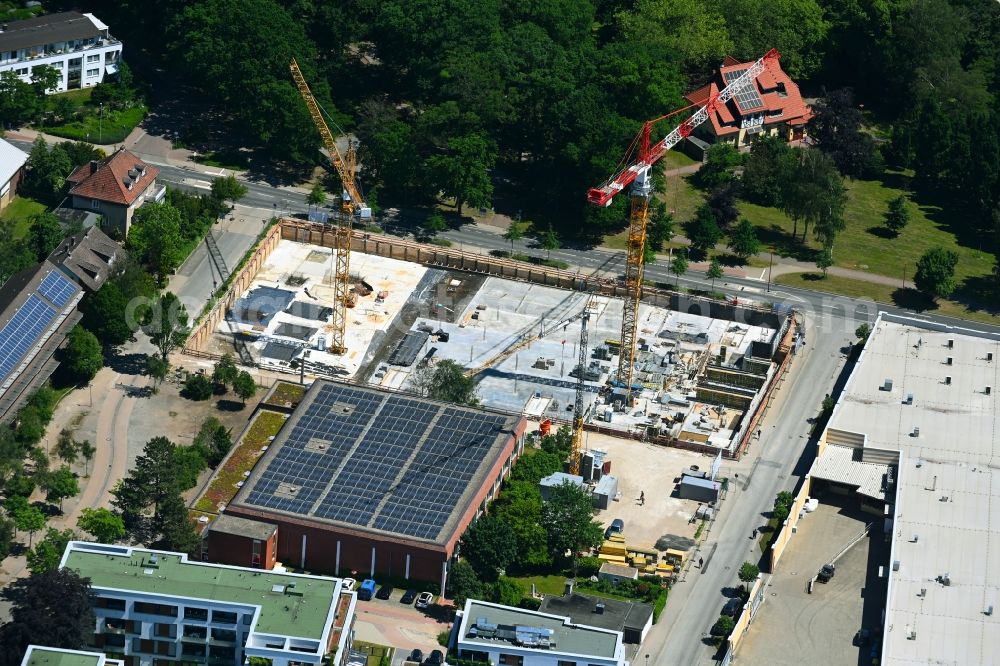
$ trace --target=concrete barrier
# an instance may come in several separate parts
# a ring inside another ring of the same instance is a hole
[[[803,478],[801,485],[789,510],[789,514],[771,545],[769,564],[769,571],[773,573],[777,564],[795,529],[805,503],[811,493],[811,477],[807,475]]]

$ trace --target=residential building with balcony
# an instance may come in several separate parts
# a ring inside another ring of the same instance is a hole
[[[93,647],[124,661],[125,666],[156,666],[167,663],[241,666],[251,657],[267,658],[273,666],[344,665],[353,637],[356,595],[343,589],[341,579],[188,561],[184,554],[83,542],[70,542],[59,565],[90,579],[96,599]]]
[[[47,64],[62,73],[59,82],[49,93],[91,87],[103,81],[105,76],[117,74],[122,51],[122,43],[110,35],[109,27],[91,14],[72,11],[46,15],[0,25],[0,72],[13,71],[25,81],[30,81],[33,68]]]
[[[29,645],[21,662],[21,666],[124,666],[122,661],[108,658],[104,653]]]
[[[477,661],[494,666],[629,666],[622,632],[588,625],[574,623],[570,617],[518,608],[470,599],[456,616],[452,640],[460,658]]]
[[[135,210],[149,202],[157,203],[165,199],[166,187],[155,180],[160,171],[155,167],[147,164],[123,147],[103,160],[90,162],[79,167],[68,176],[70,204],[73,208],[93,211],[101,214],[101,228],[114,238],[123,239],[127,237]]]

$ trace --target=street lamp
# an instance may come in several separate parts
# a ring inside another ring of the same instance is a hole
[[[103,146],[103,127],[102,129],[103,121],[103,103],[99,103],[99,144]]]

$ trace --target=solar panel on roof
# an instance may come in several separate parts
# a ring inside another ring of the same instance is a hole
[[[14,369],[52,323],[58,313],[45,303],[36,294],[31,294],[0,332],[0,380],[5,379]]]
[[[39,293],[56,306],[60,308],[64,306],[70,299],[79,290],[78,286],[56,271],[52,271],[44,278],[38,288]]]

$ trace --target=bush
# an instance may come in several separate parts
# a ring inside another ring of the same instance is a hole
[[[603,562],[599,557],[581,557],[577,563],[577,568],[578,576],[582,578],[589,578],[597,575]]]
[[[653,613],[653,622],[656,623],[665,608],[668,595],[668,591],[666,589],[662,589],[654,602]]]
[[[437,636],[437,640],[438,644],[444,647],[448,647],[451,631],[441,631]]]
[[[182,392],[184,397],[192,400],[199,401],[207,400],[212,397],[214,390],[213,384],[209,378],[204,375],[199,373],[190,375],[185,382],[184,388]]]
[[[525,597],[520,600],[518,607],[529,610],[538,611],[541,605],[541,600],[533,597]]]

